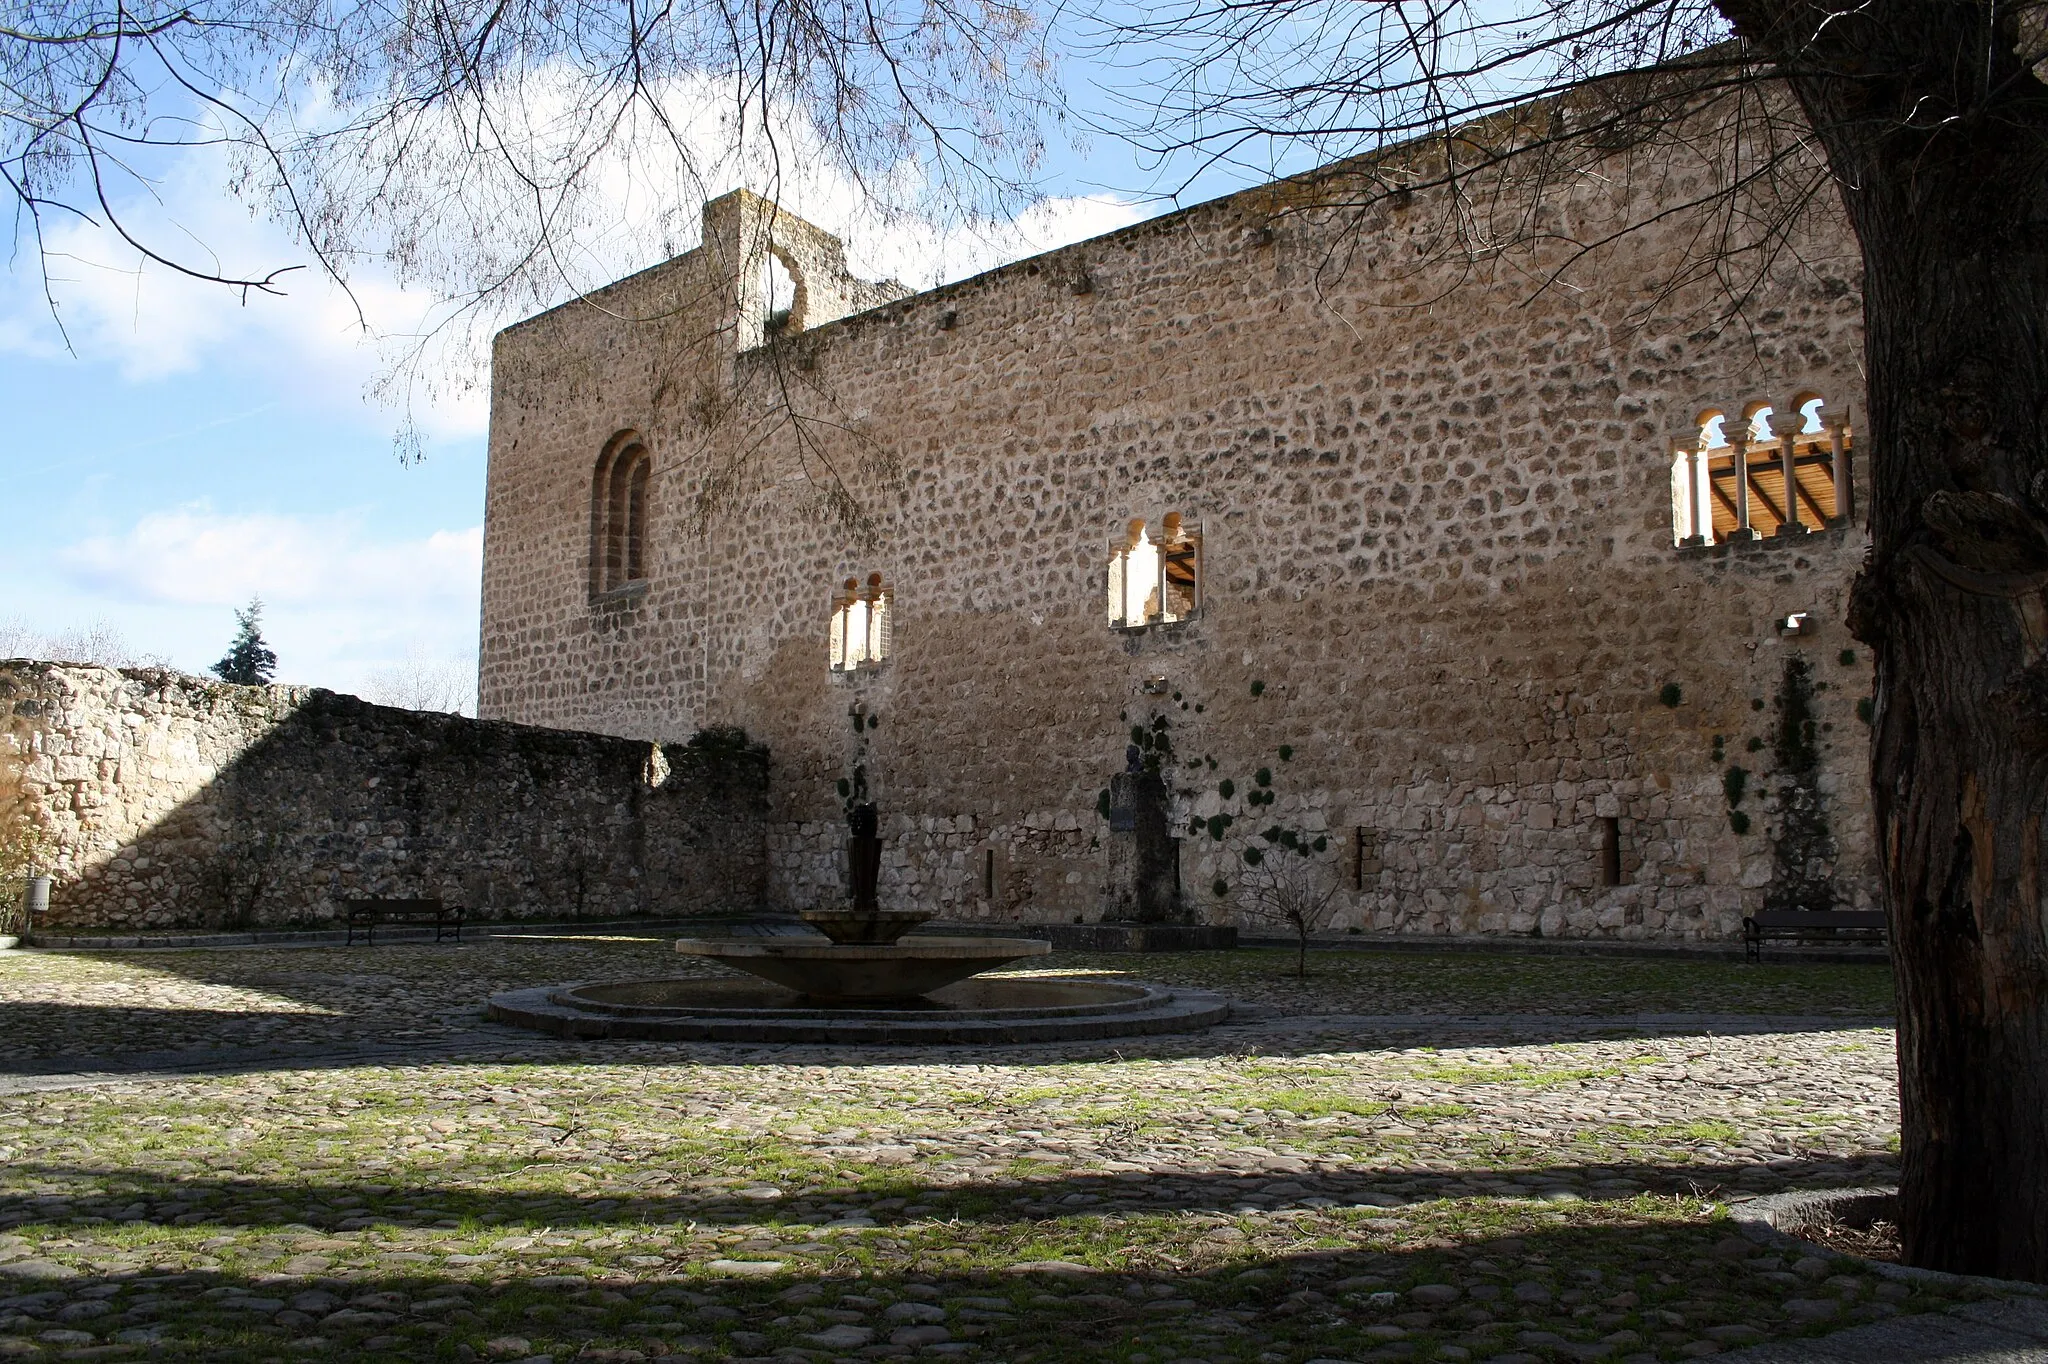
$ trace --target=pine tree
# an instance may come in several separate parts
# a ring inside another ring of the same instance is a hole
[[[276,664],[276,655],[263,640],[260,627],[262,604],[259,597],[252,596],[248,608],[235,612],[238,626],[237,634],[227,654],[211,670],[225,682],[244,685],[266,685],[271,681]]]

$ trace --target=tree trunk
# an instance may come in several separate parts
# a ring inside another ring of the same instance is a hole
[[[1742,33],[1777,58],[1824,144],[1865,259],[1868,408],[1857,437],[1871,455],[1873,548],[1850,605],[1850,627],[1875,653],[1874,808],[1897,981],[1904,1259],[1914,1266],[2048,1282],[2048,920],[2044,920],[2043,843],[2048,804],[2048,299],[2048,91],[2016,54],[2012,16],[1984,4],[1881,0],[1828,14],[1807,5],[1724,3]]]

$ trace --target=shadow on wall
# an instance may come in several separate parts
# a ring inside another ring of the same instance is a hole
[[[50,915],[38,926],[56,929],[252,928],[334,923],[350,898],[439,898],[480,918],[562,918],[752,912],[765,895],[768,751],[737,730],[704,731],[683,745],[646,742],[384,707],[317,689],[229,687],[158,670],[109,670],[12,663],[0,665],[0,714],[8,725],[0,760],[0,816],[14,827],[35,826],[55,849]]]

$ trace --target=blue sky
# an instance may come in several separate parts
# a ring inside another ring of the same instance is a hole
[[[366,395],[380,358],[356,329],[352,304],[310,270],[297,275],[287,298],[251,297],[134,266],[116,246],[81,230],[57,238],[61,334],[43,298],[32,255],[19,246],[0,288],[0,400],[9,416],[0,450],[10,527],[0,542],[0,644],[107,624],[134,650],[200,673],[226,649],[237,606],[260,594],[281,680],[359,691],[402,658],[474,663],[487,412],[476,391],[418,410],[426,458],[401,463],[392,445],[400,414]],[[1168,207],[1144,192],[1161,182],[1113,138],[1054,150],[1043,183],[1052,200],[1013,235],[997,242],[867,240],[849,232],[855,266],[925,284],[1113,228]],[[195,162],[169,172],[158,187],[165,214],[236,265],[302,259],[280,231],[252,218]],[[371,271],[356,281],[373,316],[403,323],[425,303]],[[1103,101],[1086,63],[1072,69],[1068,85],[1083,108]],[[1220,174],[1202,188],[1213,193],[1233,186]],[[793,210],[835,224],[798,201]]]

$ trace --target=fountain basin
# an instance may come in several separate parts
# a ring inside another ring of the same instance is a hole
[[[766,1012],[779,1017],[843,1021],[935,1017],[1077,1017],[1135,1011],[1157,1004],[1167,996],[1162,987],[1131,983],[1036,977],[980,977],[947,985],[922,996],[899,1000],[830,1004],[768,983],[741,979],[667,978],[587,984],[555,990],[550,999],[562,1005],[629,1018],[753,1016]]]
[[[679,939],[676,951],[721,962],[812,999],[830,1001],[913,999],[1009,962],[1050,953],[1051,943],[1036,939],[918,936],[901,942],[865,944],[820,942],[809,938],[713,939]]]
[[[758,981],[730,978],[656,979],[581,983],[510,991],[490,999],[487,1013],[496,1021],[569,1038],[668,1041],[855,1044],[983,1045],[1090,1040],[1199,1031],[1227,1020],[1231,1004],[1214,993],[1141,982],[1045,977],[999,977],[966,980],[914,999],[830,1004]]]

